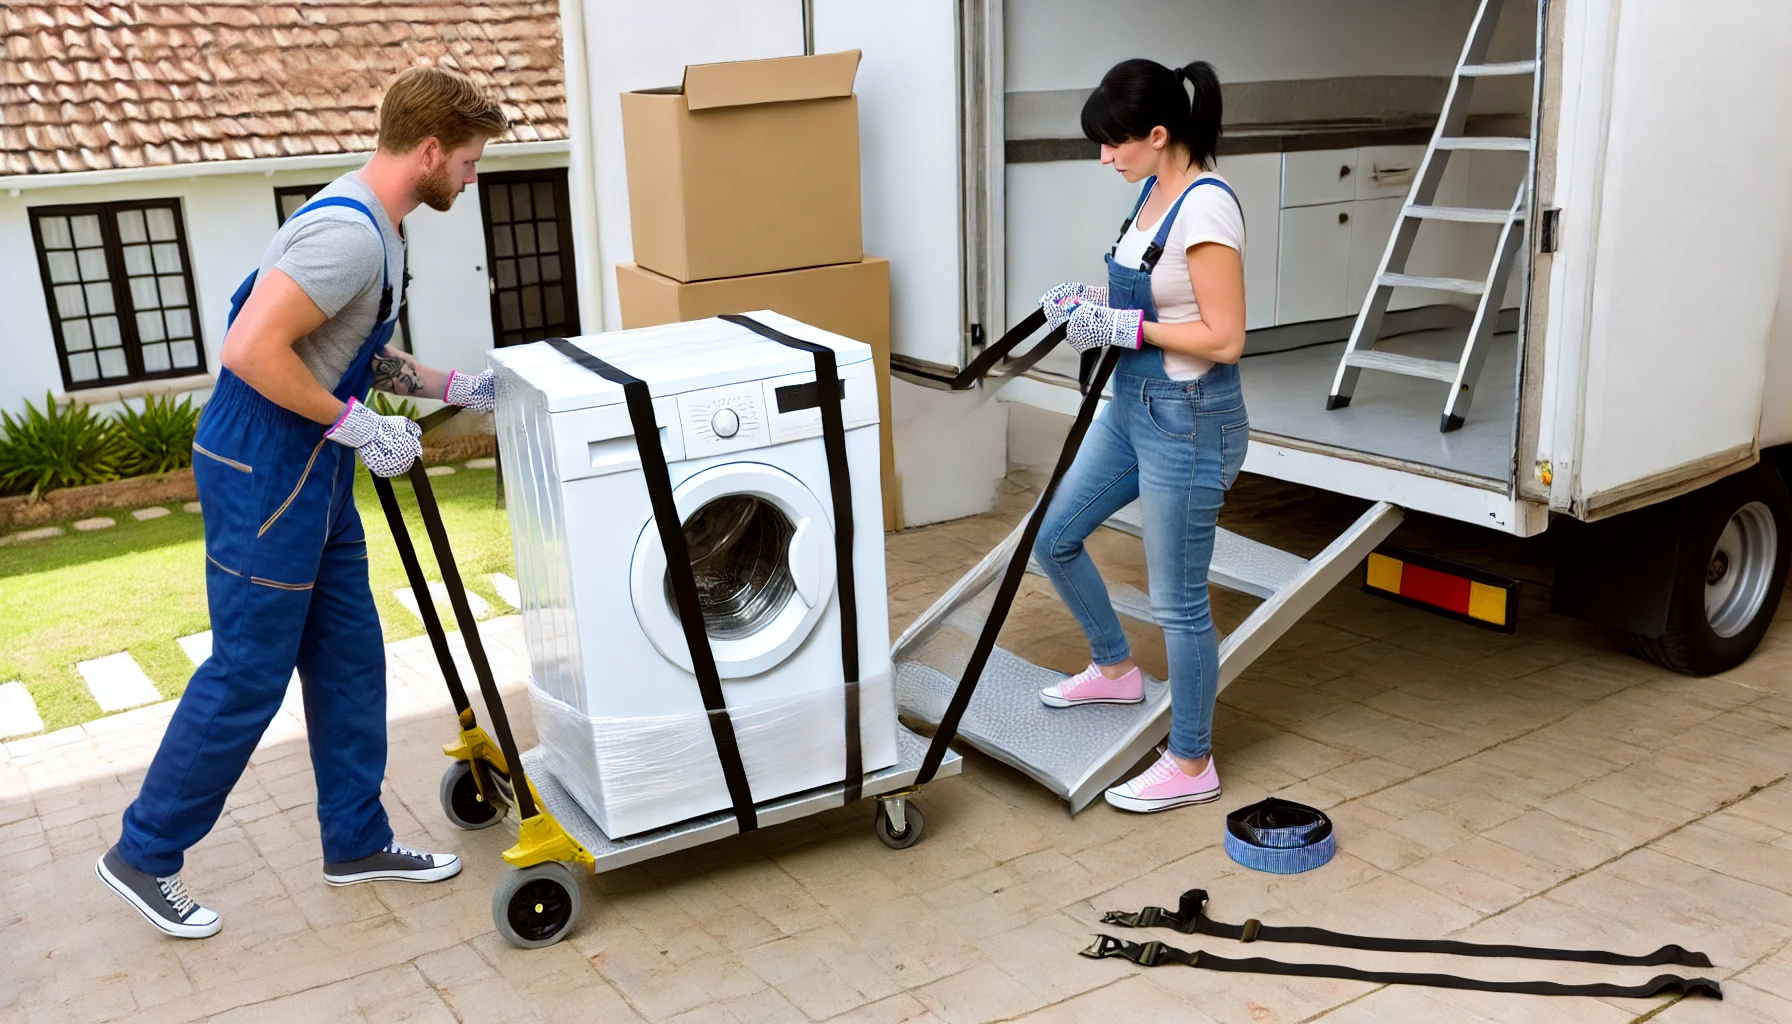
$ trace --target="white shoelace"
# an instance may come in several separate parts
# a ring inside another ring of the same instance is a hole
[[[409,857],[424,860],[432,859],[427,855],[407,848],[393,841],[384,848],[386,852],[401,856]]]
[[[1132,782],[1134,790],[1140,790],[1166,781],[1177,774],[1183,774],[1181,769],[1168,754],[1164,754],[1148,769]]]
[[[185,890],[184,885],[179,876],[157,877],[158,887],[166,900],[172,906],[183,921],[198,905]]]

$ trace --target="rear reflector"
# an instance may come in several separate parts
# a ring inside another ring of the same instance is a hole
[[[1368,555],[1365,589],[1375,594],[1487,628],[1515,633],[1521,581],[1456,562],[1397,548],[1385,548]]]

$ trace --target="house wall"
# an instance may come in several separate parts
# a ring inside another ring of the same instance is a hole
[[[217,373],[230,297],[244,276],[257,266],[278,225],[275,188],[327,182],[358,165],[358,160],[340,166],[291,171],[178,178],[70,187],[47,186],[0,193],[0,309],[5,311],[0,347],[7,371],[0,383],[0,409],[16,413],[28,402],[41,406],[46,392],[59,396],[64,392],[48,306],[30,228],[31,207],[155,198],[178,198],[182,205],[208,373]],[[412,282],[407,298],[413,350],[427,364],[446,369],[481,370],[492,341],[483,234],[477,187],[469,187],[446,214],[423,208],[406,218]],[[480,164],[484,173],[567,166],[565,153],[493,157]],[[200,402],[209,394],[209,386],[190,392]]]

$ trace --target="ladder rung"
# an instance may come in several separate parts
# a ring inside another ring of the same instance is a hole
[[[1531,144],[1531,139],[1522,137],[1473,136],[1460,136],[1458,137],[1443,137],[1435,140],[1434,147],[1438,149],[1460,150],[1529,151]]]
[[[1485,288],[1484,281],[1446,277],[1430,277],[1397,273],[1383,273],[1378,280],[1379,285],[1387,287],[1403,287],[1451,291],[1474,295],[1481,294]]]
[[[1414,218],[1460,222],[1502,224],[1509,219],[1522,220],[1524,216],[1522,210],[1515,218],[1509,209],[1497,209],[1412,205],[1407,205],[1403,211],[1405,216]]]
[[[1435,380],[1446,383],[1454,383],[1459,367],[1457,362],[1421,358],[1369,350],[1351,351],[1344,356],[1346,364],[1362,369],[1367,369]]]
[[[1464,65],[1458,68],[1458,75],[1468,77],[1479,77],[1532,74],[1536,68],[1536,60],[1516,61]]]

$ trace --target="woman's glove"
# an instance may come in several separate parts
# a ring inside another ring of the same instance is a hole
[[[1068,317],[1066,340],[1075,351],[1082,352],[1105,346],[1111,346],[1137,350],[1142,342],[1142,310],[1117,310],[1086,302],[1076,305]]]
[[[1049,289],[1041,296],[1040,305],[1047,317],[1048,326],[1055,328],[1063,323],[1080,303],[1107,304],[1109,292],[1107,286],[1090,286],[1075,282],[1066,282]]]
[[[446,403],[481,412],[492,412],[495,406],[495,390],[494,373],[490,371],[474,375],[451,371],[444,399]]]
[[[354,449],[371,472],[382,477],[396,477],[406,472],[414,461],[421,457],[420,426],[405,416],[382,416],[352,397],[341,419],[324,435],[327,439]]]

